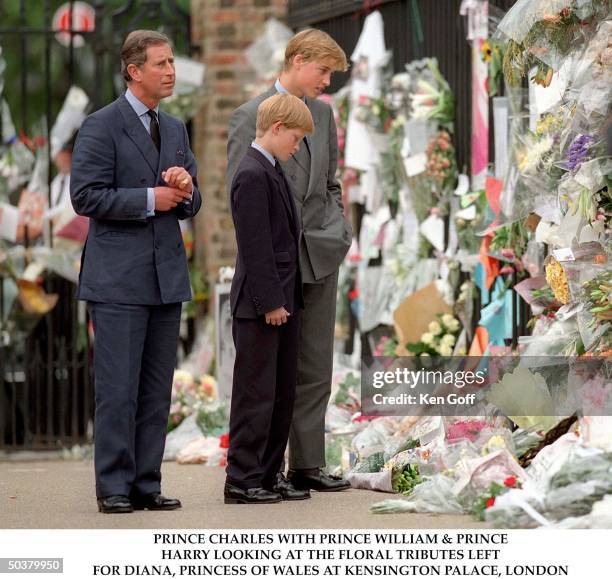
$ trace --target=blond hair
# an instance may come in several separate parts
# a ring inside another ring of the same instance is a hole
[[[279,122],[288,129],[299,129],[310,134],[314,132],[314,122],[310,111],[304,102],[292,94],[280,93],[265,99],[260,104],[257,111],[256,130],[256,134],[257,138],[261,138],[270,127],[277,122]]]
[[[298,54],[302,56],[304,62],[308,62],[315,61],[329,64],[334,71],[346,71],[348,67],[347,59],[345,54],[341,47],[326,33],[317,29],[306,29],[293,36],[289,41],[286,47],[285,53],[284,70],[286,71],[290,70],[293,64],[294,57]]]
[[[125,81],[129,83],[132,79],[126,68],[131,64],[133,64],[140,68],[146,63],[146,52],[148,47],[165,44],[172,46],[170,39],[164,34],[156,31],[148,30],[136,30],[129,33],[124,42],[121,51],[121,72]]]

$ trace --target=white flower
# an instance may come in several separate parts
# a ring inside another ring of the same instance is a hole
[[[420,357],[430,357],[430,354],[426,352],[424,352],[420,354]]]
[[[441,343],[442,345],[446,345],[450,347],[454,345],[456,343],[456,339],[454,335],[450,334],[446,334],[441,338]]]
[[[451,314],[444,314],[441,319],[442,323],[446,326],[447,326],[452,323],[455,319]]]
[[[439,352],[441,356],[451,356],[452,354],[452,347],[449,345],[443,343],[439,348]]]
[[[455,319],[454,321],[447,326],[448,330],[452,332],[456,332],[459,331],[460,327],[460,323],[459,321]]]
[[[437,335],[441,333],[442,329],[441,325],[436,321],[431,321],[433,322],[430,322],[428,327],[429,331],[435,335]]]
[[[434,339],[434,335],[428,331],[421,336],[421,341],[426,344],[430,344],[432,343]]]

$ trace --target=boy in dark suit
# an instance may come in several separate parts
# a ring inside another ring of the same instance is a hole
[[[256,138],[239,165],[231,185],[230,202],[235,227],[238,250],[235,275],[231,287],[230,300],[233,319],[233,336],[236,349],[230,420],[230,443],[224,493],[226,503],[244,503],[257,504],[309,498],[309,491],[293,489],[279,472],[289,434],[296,388],[299,323],[299,310],[303,305],[300,271],[298,261],[299,225],[296,207],[279,163],[297,152],[304,134],[314,131],[313,119],[307,106],[297,97],[287,94],[278,94],[263,101],[258,108]]]

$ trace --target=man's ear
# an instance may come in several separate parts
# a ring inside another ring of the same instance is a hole
[[[142,70],[135,64],[132,63],[128,65],[126,70],[132,79],[133,80],[140,83],[141,77]]]
[[[280,132],[280,128],[283,126],[281,121],[276,121],[272,126],[272,130],[274,134],[278,134]]]
[[[300,70],[299,69],[304,63],[303,55],[301,54],[297,54],[294,56],[293,63],[293,68]]]

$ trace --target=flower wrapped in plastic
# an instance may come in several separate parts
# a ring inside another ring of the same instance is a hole
[[[199,424],[202,408],[206,415],[211,408],[214,414],[218,409],[218,393],[216,381],[212,376],[204,375],[198,380],[189,372],[179,369],[174,372],[171,395],[171,402],[168,426],[169,432],[181,424],[183,420],[193,414],[197,415]],[[204,426],[208,428],[208,422],[212,424],[211,430],[222,425],[225,419],[224,409],[214,416],[210,422],[204,415],[201,421]]]
[[[448,83],[439,70],[437,59],[433,58],[426,58],[421,60],[413,61],[405,66],[411,79],[410,100],[411,107],[410,116],[416,119],[432,119],[443,125],[449,125],[453,123],[455,115],[455,109],[454,96]]]
[[[426,479],[415,487],[408,499],[390,499],[373,504],[370,509],[373,514],[389,514],[405,512],[432,513],[442,514],[447,513],[461,514],[464,510],[453,492],[454,479],[438,474]]]
[[[535,81],[545,86],[550,84],[554,70],[559,70],[564,58],[583,43],[588,27],[598,22],[607,11],[607,0],[592,0],[576,2],[576,0],[518,0],[499,23],[495,38],[508,41],[505,49],[503,66],[506,79],[511,85],[518,86],[521,80],[533,66],[537,67]]]

